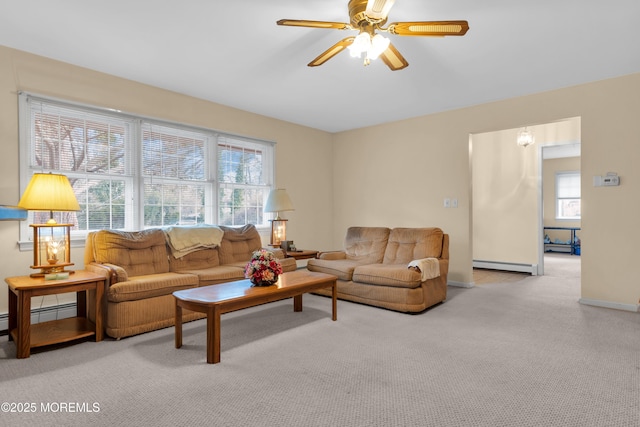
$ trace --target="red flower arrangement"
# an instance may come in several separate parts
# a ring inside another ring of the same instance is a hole
[[[261,249],[254,252],[252,255],[251,261],[245,266],[245,277],[250,279],[253,284],[257,286],[268,286],[273,284],[278,281],[278,276],[283,273],[282,266],[275,256],[274,253],[265,249]]]

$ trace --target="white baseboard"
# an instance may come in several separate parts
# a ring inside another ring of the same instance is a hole
[[[504,262],[489,261],[477,260],[473,260],[473,267],[476,268],[491,269],[509,271],[522,272],[529,273],[532,275],[538,275],[538,264],[524,264]]]
[[[579,303],[581,304],[593,306],[620,310],[634,312],[640,312],[640,304],[626,304],[600,300],[596,300],[584,298],[580,298]]]
[[[61,304],[42,308],[32,309],[31,314],[31,324],[40,323],[48,321],[72,317],[76,316],[76,303],[69,303],[67,304]],[[2,313],[0,316],[0,331],[8,331],[8,313]]]

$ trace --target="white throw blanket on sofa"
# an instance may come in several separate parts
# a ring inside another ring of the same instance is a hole
[[[414,267],[419,269],[421,273],[421,281],[425,281],[440,276],[439,262],[437,258],[423,258],[425,259],[412,260],[408,265],[408,267]]]
[[[224,234],[224,231],[218,227],[209,225],[196,226],[170,227],[164,230],[168,242],[172,250],[172,253],[175,258],[180,258],[192,252],[207,248],[212,248],[220,245]]]

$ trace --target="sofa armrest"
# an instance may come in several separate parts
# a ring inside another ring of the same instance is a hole
[[[128,275],[125,270],[121,267],[111,264],[101,264],[93,262],[89,264],[85,265],[85,269],[105,276],[108,280],[108,287],[116,283],[123,282],[128,280]]]
[[[436,258],[425,258],[421,259],[413,260],[408,264],[408,268],[414,269],[421,272],[421,281],[425,282],[426,281],[440,276],[440,259]]]
[[[346,259],[346,252],[342,251],[330,251],[328,252],[319,252],[317,256],[318,259],[331,260],[339,260]]]

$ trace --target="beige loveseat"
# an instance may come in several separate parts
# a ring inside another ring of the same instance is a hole
[[[103,323],[107,334],[115,339],[175,325],[175,303],[172,293],[178,290],[244,279],[244,268],[254,251],[262,247],[261,237],[254,225],[248,225],[240,228],[228,227],[176,227],[169,229],[154,229],[132,232],[105,230],[90,233],[87,237],[84,262],[86,269],[105,275],[108,279],[106,292]],[[270,249],[280,258],[284,271],[296,270],[295,258],[284,258],[283,251]],[[184,311],[183,322],[203,317],[203,314]],[[175,235],[182,236],[178,250],[171,239]],[[95,317],[94,313],[89,312],[90,317]],[[217,241],[212,232],[219,236]]]
[[[438,228],[396,228],[392,229],[381,227],[349,227],[345,239],[345,250],[320,253],[317,259],[309,260],[307,266],[309,270],[336,275],[339,279],[337,283],[338,298],[403,312],[419,312],[446,299],[448,266],[449,260],[449,236]],[[322,290],[320,294],[329,295],[328,291]]]

